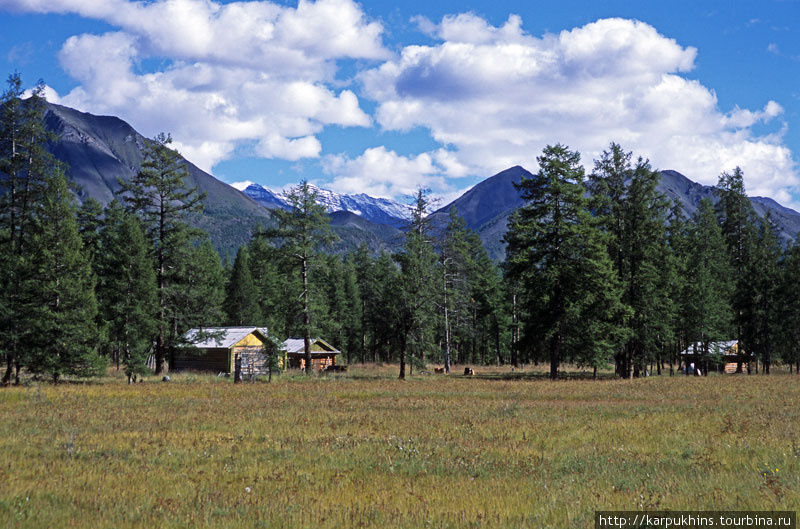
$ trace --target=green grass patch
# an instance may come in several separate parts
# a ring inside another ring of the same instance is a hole
[[[551,382],[534,377],[519,379],[416,375],[406,382],[396,381],[394,367],[354,367],[350,373],[333,377],[279,376],[270,384],[261,382],[233,385],[229,379],[195,375],[173,375],[173,383],[147,382],[130,386],[114,375],[98,384],[37,385],[0,390],[0,527],[215,527],[359,527],[394,528],[445,527],[592,527],[594,510],[677,509],[794,510],[800,503],[800,380],[797,376],[659,377],[629,381],[616,380]]]

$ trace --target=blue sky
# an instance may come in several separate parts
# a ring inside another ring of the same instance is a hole
[[[712,185],[721,171],[743,166],[748,191],[796,207],[800,204],[798,157],[800,153],[800,1],[741,2],[582,2],[571,0],[540,2],[354,2],[347,0],[227,2],[168,0],[137,3],[124,0],[0,0],[0,71],[19,71],[28,84],[44,78],[50,99],[92,113],[119,115],[147,136],[170,131],[183,155],[226,182],[249,180],[277,188],[304,178],[342,192],[363,192],[402,199],[420,184],[449,199],[485,177],[518,163],[535,172],[536,158],[545,144],[561,142],[581,151],[586,167],[613,139],[660,168],[677,170],[697,181]]]

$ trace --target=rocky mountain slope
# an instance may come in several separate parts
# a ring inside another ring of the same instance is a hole
[[[79,186],[78,197],[82,200],[91,196],[104,204],[111,201],[120,188],[118,179],[128,180],[137,173],[142,163],[145,145],[148,140],[119,118],[108,116],[97,116],[54,104],[48,104],[45,117],[46,127],[56,136],[49,148],[56,158],[66,163],[69,178]],[[196,186],[207,195],[202,214],[191,216],[190,223],[208,232],[215,247],[222,253],[229,254],[249,239],[252,232],[259,223],[269,222],[269,213],[252,199],[186,161],[188,174],[187,185]]]
[[[67,165],[70,178],[79,185],[79,198],[94,197],[104,204],[109,202],[120,188],[118,179],[128,180],[140,169],[147,140],[121,119],[109,116],[97,116],[49,103],[45,117],[47,127],[56,137],[49,147],[53,154]],[[207,193],[203,213],[192,217],[190,223],[207,231],[220,253],[232,255],[240,245],[247,241],[256,227],[270,222],[270,209],[288,207],[286,195],[247,181],[238,186],[242,191],[220,181],[187,161],[188,183]],[[402,244],[402,228],[410,218],[411,206],[365,194],[343,195],[319,188],[320,201],[329,211],[335,231],[340,238],[336,251],[354,248],[364,241],[373,251],[398,249]],[[498,261],[503,259],[505,251],[502,239],[506,232],[508,216],[523,203],[514,186],[523,177],[532,178],[532,174],[520,166],[514,166],[480,182],[454,201],[430,215],[435,227],[442,230],[447,222],[448,211],[452,205],[465,219],[468,226],[479,234],[492,257]],[[696,183],[676,171],[662,171],[658,189],[670,199],[679,201],[688,217],[694,214],[702,197],[716,199],[713,187]],[[754,209],[762,217],[769,212],[779,227],[784,243],[793,240],[800,231],[800,214],[768,198],[751,197]]]

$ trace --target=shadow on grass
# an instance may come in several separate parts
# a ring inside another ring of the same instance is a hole
[[[492,373],[476,374],[471,376],[462,374],[456,378],[472,379],[510,381],[517,380],[550,380],[549,372],[509,372],[507,373]],[[614,380],[618,378],[614,373],[598,373],[595,378],[591,372],[567,372],[565,373],[559,373],[559,380]]]

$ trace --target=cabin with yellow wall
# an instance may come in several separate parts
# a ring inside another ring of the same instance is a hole
[[[242,373],[257,375],[268,374],[267,358],[262,349],[267,339],[267,328],[249,327],[207,327],[190,329],[184,337],[189,346],[181,350],[173,359],[170,369],[174,371],[187,370],[221,373],[233,373],[237,359],[241,360]],[[286,364],[285,354],[280,352],[277,359],[278,370],[283,370]]]

